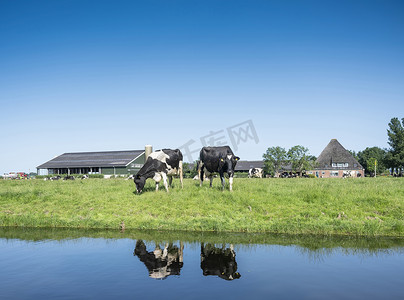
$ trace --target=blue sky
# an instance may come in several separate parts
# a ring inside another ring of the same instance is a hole
[[[141,149],[148,143],[156,148],[176,148],[194,139],[193,149],[201,148],[200,138],[212,132],[222,131],[228,143],[227,128],[249,120],[255,128],[259,142],[249,139],[238,144],[236,154],[243,159],[260,160],[267,147],[304,145],[317,157],[332,138],[337,138],[345,148],[359,151],[372,146],[387,148],[387,126],[392,117],[404,118],[404,1],[220,1],[13,1],[1,0],[0,5],[0,174],[12,171],[36,171],[36,166],[62,153],[71,152]]]

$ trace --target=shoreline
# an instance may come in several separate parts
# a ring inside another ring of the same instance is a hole
[[[235,178],[234,183],[234,192],[221,191],[219,181],[214,181],[214,187],[209,189],[208,184],[201,188],[198,183],[189,179],[184,180],[184,189],[180,189],[178,179],[174,179],[174,186],[167,194],[163,189],[156,193],[151,181],[146,184],[146,191],[140,195],[134,194],[134,182],[121,179],[98,179],[53,182],[37,180],[19,181],[0,181],[1,194],[0,203],[0,227],[78,228],[120,230],[158,230],[194,232],[289,234],[398,237],[404,237],[404,179],[398,178],[313,179],[304,178],[298,179],[255,179]]]

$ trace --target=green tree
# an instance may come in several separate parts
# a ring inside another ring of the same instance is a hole
[[[192,166],[190,173],[190,177],[192,178],[198,174],[198,170],[199,160],[195,160],[193,164],[193,168]]]
[[[375,159],[377,162],[377,166],[376,173],[379,174],[383,173],[386,169],[387,168],[386,163],[387,151],[378,147],[368,147],[364,150],[358,152],[358,160],[361,165],[365,168],[365,172],[368,174],[374,174],[375,170]]]
[[[275,147],[271,147],[267,149],[266,153],[263,154],[264,161],[265,167],[264,166],[265,172],[266,172],[278,177],[281,166],[287,163],[287,152],[284,148],[277,146]]]
[[[375,176],[375,169],[376,171],[378,168],[378,163],[377,159],[373,158],[369,158],[367,161],[367,167],[369,172]],[[379,172],[376,172],[377,173],[379,174]]]
[[[392,149],[389,150],[390,154],[388,156],[389,167],[392,168],[400,169],[404,167],[404,118],[401,119],[401,124],[399,118],[392,118],[389,124],[388,123],[389,128],[387,129],[388,139],[388,143]]]
[[[308,170],[313,168],[313,164],[315,160],[315,157],[310,155],[308,149],[303,146],[299,145],[295,146],[293,146],[287,153],[287,154],[289,161],[292,165],[292,170],[298,173],[301,177],[303,170]]]
[[[356,151],[352,150],[348,150],[348,151],[355,159],[359,161],[359,157],[357,152],[356,154]]]
[[[198,174],[198,161],[195,161],[192,163],[183,162],[183,173],[185,178],[192,178],[196,175]]]

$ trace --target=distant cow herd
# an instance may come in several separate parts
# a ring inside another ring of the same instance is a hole
[[[44,181],[53,181],[62,180],[60,179],[65,180],[73,180],[77,179],[73,176],[68,175],[63,177],[63,179],[61,176],[57,175],[58,176],[46,177],[45,176]],[[81,179],[88,179],[89,177],[88,175],[85,175],[81,176]]]

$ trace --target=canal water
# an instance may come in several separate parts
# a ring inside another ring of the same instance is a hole
[[[223,235],[208,233],[192,234],[188,233],[137,231],[132,232],[28,229],[0,228],[0,299],[206,299],[381,299],[404,299],[404,240],[392,238],[363,238],[306,236],[227,234]]]

